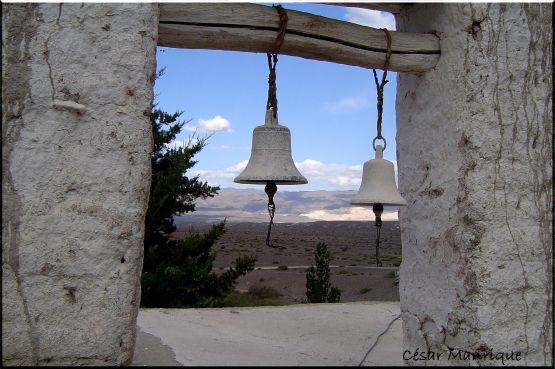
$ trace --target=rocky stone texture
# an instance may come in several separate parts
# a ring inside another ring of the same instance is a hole
[[[552,4],[451,4],[415,4],[397,17],[398,29],[404,31],[433,32],[440,38],[442,54],[438,64],[432,71],[419,75],[399,73],[397,97],[397,141],[400,190],[409,205],[400,212],[403,248],[400,290],[405,349],[444,352],[450,348],[476,352],[522,352],[523,360],[512,364],[551,365],[552,361],[552,66]],[[458,360],[409,362],[422,365],[461,364]],[[480,364],[501,365],[501,361],[480,361]],[[462,360],[463,364],[477,364],[474,360]]]
[[[2,268],[2,363],[8,365],[118,365],[130,362],[135,338],[135,325],[140,298],[140,279],[144,222],[150,183],[150,154],[152,142],[149,114],[152,97],[158,17],[156,4],[2,4],[3,67],[2,134]]]

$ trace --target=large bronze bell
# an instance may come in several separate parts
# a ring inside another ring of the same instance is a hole
[[[277,118],[274,117],[272,107],[266,111],[265,120],[265,124],[254,128],[253,134],[251,155],[248,163],[245,169],[233,181],[237,183],[250,184],[266,184],[271,181],[276,184],[289,185],[305,184],[309,182],[297,169],[292,158],[291,147],[291,139],[290,130],[277,122]]]
[[[274,196],[278,190],[276,184],[293,185],[309,183],[306,179],[297,169],[292,158],[291,149],[291,136],[288,128],[279,124],[272,108],[266,109],[265,124],[254,128],[253,135],[251,154],[248,164],[241,174],[234,179],[234,182],[246,184],[265,184],[265,191],[268,196],[268,210],[270,217],[270,221],[266,241],[267,246],[271,247],[284,248],[281,246],[275,246],[270,243],[270,236],[275,210]]]

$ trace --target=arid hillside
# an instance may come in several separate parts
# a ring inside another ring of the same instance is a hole
[[[351,199],[356,195],[357,191],[289,191],[287,186],[278,186],[278,191],[274,197],[276,208],[275,223],[287,223],[310,222],[322,220],[327,221],[367,221],[375,219],[370,207],[356,207],[350,205]],[[231,222],[268,222],[267,203],[267,197],[261,185],[259,189],[246,189],[222,188],[214,198],[198,199],[196,203],[196,212],[185,214],[176,218],[188,222],[201,222],[226,218]],[[382,219],[387,220],[397,220],[397,209],[386,207]]]

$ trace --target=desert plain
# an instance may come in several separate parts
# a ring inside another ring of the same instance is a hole
[[[306,272],[309,266],[314,264],[314,254],[318,242],[325,242],[330,253],[330,264],[331,284],[341,290],[341,302],[370,301],[399,301],[399,288],[394,282],[394,272],[398,271],[401,260],[401,243],[399,225],[398,221],[384,221],[381,230],[380,255],[381,267],[376,266],[375,252],[376,228],[373,221],[321,221],[294,223],[274,223],[271,236],[271,244],[279,247],[272,248],[265,245],[268,224],[260,222],[232,222],[226,221],[226,234],[218,239],[213,248],[216,254],[213,266],[213,272],[222,272],[231,266],[237,257],[245,255],[255,255],[257,259],[255,269],[244,276],[240,277],[236,286],[236,291],[243,292],[253,285],[263,285],[272,287],[279,292],[284,303],[295,304],[306,302]],[[205,233],[215,221],[194,222],[177,219],[175,223],[177,229],[171,238],[180,239],[191,233]]]

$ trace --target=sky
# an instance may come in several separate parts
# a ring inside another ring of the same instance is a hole
[[[199,161],[191,171],[209,184],[229,188],[254,188],[261,189],[259,185],[235,184],[233,180],[247,164],[250,154],[253,128],[264,123],[268,84],[268,67],[266,53],[254,53],[157,47],[157,70],[164,68],[164,75],[156,80],[154,89],[156,106],[167,112],[183,111],[181,118],[187,122],[183,131],[172,145],[185,145],[194,133],[202,137],[210,135],[208,145],[194,158]],[[291,131],[292,155],[298,170],[309,180],[307,185],[287,186],[287,191],[341,190],[359,190],[363,162],[375,158],[371,143],[376,134],[376,88],[371,69],[319,61],[284,55],[280,55],[276,70],[279,123],[288,127]],[[370,10],[329,5],[303,3],[281,3],[284,8],[302,11],[378,28],[395,29],[394,17],[388,13]],[[384,94],[384,112],[382,134],[388,140],[384,158],[396,162],[395,133],[395,113],[396,73],[389,71]]]

